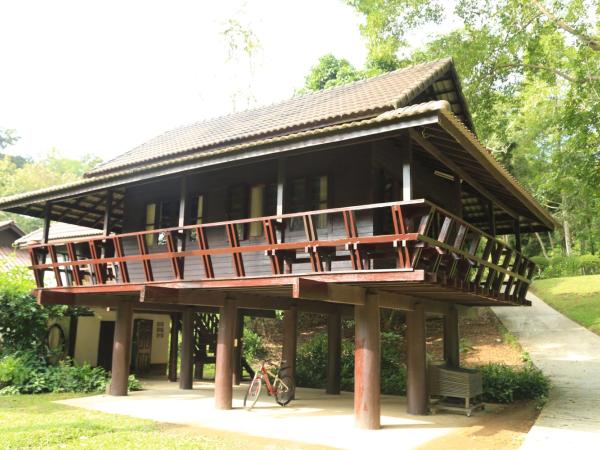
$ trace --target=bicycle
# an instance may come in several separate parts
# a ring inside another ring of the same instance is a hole
[[[260,366],[256,371],[253,379],[244,397],[244,407],[250,409],[255,405],[261,393],[263,379],[267,388],[268,396],[274,396],[277,403],[283,407],[287,405],[294,398],[295,388],[295,384],[292,376],[285,371],[290,367],[283,367],[279,368],[276,374],[269,372],[265,366],[268,361],[262,361]],[[270,382],[270,377],[273,377],[273,383]]]

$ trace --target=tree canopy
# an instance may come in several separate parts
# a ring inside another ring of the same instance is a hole
[[[461,24],[458,28],[436,36],[420,48],[410,48],[410,38],[423,25],[441,24],[449,7],[439,0],[345,0],[366,18],[360,30],[365,38],[368,54],[364,69],[353,69],[363,78],[421,62],[452,56],[468,102],[478,136],[496,156],[563,224],[562,236],[564,249],[569,254],[573,245],[579,253],[597,252],[600,245],[600,102],[600,35],[599,31],[600,2],[596,0],[533,0],[529,2],[518,0],[456,0],[453,13]],[[322,58],[306,78],[305,89],[316,90],[324,87],[311,81],[322,73]],[[541,252],[540,245],[551,245],[551,237],[532,241],[530,253]],[[333,85],[352,80],[335,75],[326,82]],[[335,56],[328,55],[328,67],[336,67]]]

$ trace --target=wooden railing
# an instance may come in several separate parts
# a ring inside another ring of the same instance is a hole
[[[29,248],[33,270],[38,288],[44,287],[45,272],[51,270],[56,287],[116,284],[126,285],[134,282],[130,276],[130,264],[141,265],[143,277],[134,283],[146,283],[158,281],[236,278],[246,277],[245,258],[252,254],[253,264],[268,265],[272,276],[289,274],[326,273],[338,271],[425,270],[438,283],[476,294],[518,303],[523,301],[536,266],[504,242],[485,233],[425,199],[339,208],[136,232],[35,245]],[[202,274],[186,275],[186,263],[195,258],[201,263]],[[171,274],[155,276],[153,266],[161,261],[168,261]],[[224,271],[216,268],[213,259],[229,254],[231,265]],[[251,223],[261,223],[260,236],[245,239]],[[217,231],[227,238],[214,247],[213,236]],[[123,242],[135,243],[126,250]],[[150,242],[163,244],[149,246]],[[327,224],[323,230],[318,227]]]

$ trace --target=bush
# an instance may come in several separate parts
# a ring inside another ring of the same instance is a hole
[[[258,334],[251,330],[245,327],[243,333],[243,350],[245,358],[251,363],[255,362],[263,358],[268,354],[261,337]]]
[[[534,263],[538,266],[539,276],[542,278],[553,278],[593,274],[600,273],[600,256],[588,254],[579,256],[564,256],[560,255],[554,257],[549,260],[541,256],[536,256],[531,258]]]
[[[523,368],[515,368],[501,364],[490,364],[478,367],[482,374],[484,401],[500,403],[510,403],[516,400],[529,399],[544,400],[548,394],[550,387],[549,379],[538,369],[531,364]],[[297,354],[296,385],[304,387],[324,388],[326,383],[327,351],[327,336],[323,334],[318,334],[299,347]],[[401,348],[403,344],[403,337],[394,333],[381,333],[381,390],[382,394],[402,395],[406,394],[406,368],[400,361]],[[354,351],[352,342],[346,340],[342,341],[341,390],[353,391],[354,365]]]
[[[8,354],[17,351],[32,350],[40,354],[45,354],[45,342],[48,324],[48,320],[53,317],[59,317],[63,315],[67,307],[63,306],[41,307],[37,304],[35,298],[30,294],[34,285],[27,268],[18,267],[7,271],[0,271],[0,333],[2,337],[0,354]]]
[[[586,254],[579,257],[580,266],[583,273],[583,275],[587,275],[594,274],[600,272],[600,256],[596,255]]]
[[[548,394],[550,389],[550,381],[541,371],[530,364],[523,368],[515,368],[501,364],[489,364],[479,367],[482,374],[483,388],[484,393],[483,398],[485,402],[510,403],[516,400],[531,399],[535,399],[539,401],[544,401]]]
[[[58,393],[63,392],[80,392],[87,393],[104,391],[108,380],[108,373],[101,367],[92,367],[86,363],[80,366],[67,359],[55,365],[47,365],[44,359],[32,352],[22,352],[4,356],[0,361],[0,394],[5,395],[18,393],[27,394],[50,392]],[[141,385],[134,375],[129,375],[129,390],[141,390]]]
[[[328,353],[327,336],[323,334],[318,334],[299,347],[297,352],[296,371],[296,384],[303,387],[324,388],[326,383],[327,357]],[[406,370],[399,357],[403,340],[400,335],[384,332],[381,336],[381,392],[385,394],[403,395],[406,390]],[[341,372],[341,390],[352,391],[354,387],[354,343],[345,339],[342,343]]]

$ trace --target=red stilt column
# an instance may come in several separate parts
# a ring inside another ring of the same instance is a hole
[[[355,376],[354,403],[355,423],[359,428],[368,429],[380,429],[380,314],[378,300],[369,298],[364,306],[355,306]]]
[[[224,306],[220,308],[220,312],[217,343],[215,381],[215,407],[218,409],[232,409],[232,373],[233,345],[236,317],[236,308],[234,303],[230,300],[226,300]]]
[[[297,343],[297,331],[298,313],[296,307],[292,307],[284,312],[283,321],[283,334],[282,357],[281,367],[288,367],[287,372],[295,378],[296,357]]]
[[[458,312],[456,306],[451,306],[447,315],[444,316],[444,359],[447,365],[454,367],[460,367],[459,335]]]
[[[191,308],[186,308],[182,314],[182,336],[180,378],[180,389],[188,390],[193,388],[193,346],[194,342],[193,315]]]
[[[427,414],[429,410],[426,364],[425,315],[423,304],[416,304],[414,311],[407,312],[407,411],[409,414],[422,415]]]
[[[112,376],[110,388],[110,395],[117,396],[123,396],[127,395],[131,349],[132,333],[133,305],[129,302],[122,302],[117,308],[117,313],[114,336],[112,363]]]
[[[180,319],[178,313],[172,313],[171,316],[170,346],[169,355],[168,380],[172,382],[177,382],[177,366],[179,346],[179,339]]]
[[[326,393],[335,395],[340,393],[341,359],[341,345],[342,341],[341,326],[341,315],[338,311],[328,316],[328,357]]]

